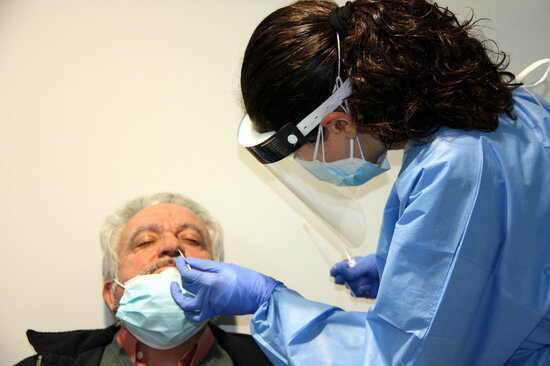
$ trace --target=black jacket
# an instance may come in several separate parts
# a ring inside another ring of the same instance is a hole
[[[29,341],[36,351],[37,355],[29,357],[16,364],[16,366],[70,366],[99,366],[105,347],[111,343],[118,329],[115,325],[104,329],[81,330],[53,333],[47,333],[28,330],[27,335]],[[219,344],[228,354],[236,366],[249,366],[273,365],[258,346],[250,335],[225,332],[214,324],[209,324],[213,334]]]

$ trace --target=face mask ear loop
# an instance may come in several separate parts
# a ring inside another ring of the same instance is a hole
[[[322,141],[322,145],[321,150],[322,148],[322,154],[323,162],[325,162],[324,140],[323,131],[323,126],[320,124],[318,127],[318,132],[316,140],[316,144],[315,146],[313,156],[311,161],[316,160],[318,152],[319,146],[320,141]]]
[[[363,161],[367,161],[366,160],[363,153],[360,141],[359,140],[358,136],[356,136],[355,139],[356,140],[360,151],[361,157]]]
[[[336,32],[337,40],[337,53],[338,61],[337,65],[338,69],[338,74],[336,78],[335,85],[333,89],[333,93],[344,84],[340,76],[341,70],[341,59],[340,44],[340,40],[338,32]],[[321,145],[323,163],[325,163],[324,135],[323,134],[323,127],[320,123],[315,147],[312,161],[316,159],[318,153],[319,143],[322,139],[322,147]],[[341,106],[345,111],[345,112],[349,114],[349,109],[347,106],[347,101],[343,101],[345,102]],[[352,138],[350,148],[351,154],[350,159],[353,158],[353,140]]]
[[[321,125],[319,126],[320,130],[320,138],[321,142],[322,152],[323,164],[325,161],[325,157],[324,140],[324,135],[323,126]]]
[[[118,281],[119,280],[114,279],[114,282],[119,286],[125,289],[125,286]]]

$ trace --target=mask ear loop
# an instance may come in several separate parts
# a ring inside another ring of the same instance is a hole
[[[336,31],[337,41],[337,55],[338,61],[337,65],[338,69],[338,73],[336,78],[335,85],[333,92],[340,88],[343,83],[341,76],[341,53],[339,33]],[[350,139],[350,160],[352,160],[354,156],[354,139]],[[349,115],[349,107],[346,99],[340,106],[345,112],[345,113]],[[362,159],[365,160],[361,146],[357,135],[356,138],[360,151]]]
[[[353,148],[354,146],[354,142],[357,141],[362,160],[365,161],[366,161],[365,157],[364,156],[360,142],[358,138],[358,136],[357,135],[354,139],[350,139],[350,160],[352,160],[354,156],[354,152]]]
[[[125,289],[125,286],[118,281],[119,280],[114,279],[114,283],[115,283],[119,286]]]
[[[332,92],[333,94],[342,86],[343,82],[340,76],[341,70],[341,64],[340,60],[341,58],[340,45],[340,41],[338,32],[336,32],[337,40],[337,52],[338,64],[337,62],[338,71],[334,87]],[[320,123],[319,130],[317,138],[316,145],[314,152],[314,160],[317,155],[319,143],[319,137],[322,141],[322,153],[323,163],[325,163],[324,137],[323,132],[323,127]],[[347,112],[347,107],[341,105],[343,109]]]
[[[334,87],[332,93],[336,92],[343,84],[340,74],[341,74],[341,54],[339,33],[336,31],[337,41],[337,65],[338,71]],[[313,155],[312,161],[316,159],[318,152],[320,140],[322,141],[321,149],[322,153],[323,163],[325,163],[325,157],[324,140],[323,127],[320,123],[319,130],[317,136],[316,143]],[[349,108],[346,100],[339,106],[349,115]],[[353,139],[351,139],[350,148],[350,159],[353,158]],[[363,160],[365,160],[363,154],[360,144],[359,145],[360,149]]]
[[[355,138],[358,144],[362,160],[366,161],[365,157],[364,156],[360,142],[358,136],[355,137],[357,138]]]
[[[325,158],[324,141],[323,128],[322,124],[319,124],[318,128],[318,132],[316,140],[316,142],[312,159],[312,161],[316,159],[318,152],[320,140],[323,142],[322,145],[321,150],[322,148],[322,153],[323,163],[325,162]]]

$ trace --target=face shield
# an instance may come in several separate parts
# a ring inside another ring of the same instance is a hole
[[[295,157],[296,150],[308,143],[305,137],[319,125],[324,117],[344,104],[344,100],[351,94],[351,84],[349,79],[343,83],[338,83],[332,95],[312,112],[296,125],[288,123],[279,130],[259,134],[254,128],[252,122],[246,114],[240,124],[238,132],[238,142],[260,161],[274,176],[319,217],[334,229],[343,243],[350,248],[357,248],[363,244],[366,233],[366,219],[361,204],[350,187],[338,187],[319,180],[296,162]]]

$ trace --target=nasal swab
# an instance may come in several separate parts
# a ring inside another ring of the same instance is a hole
[[[178,249],[179,254],[185,259],[186,259],[185,255],[182,253],[180,249]],[[186,263],[189,270],[192,270],[191,266],[187,263]]]

